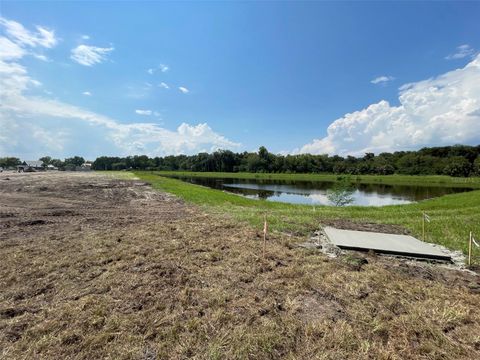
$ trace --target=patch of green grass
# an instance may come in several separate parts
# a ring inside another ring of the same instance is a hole
[[[125,171],[105,171],[101,170],[99,171],[95,171],[95,173],[98,173],[110,177],[123,180],[135,180],[136,178],[135,174],[133,172]]]
[[[263,215],[267,213],[270,230],[307,235],[317,229],[321,220],[340,219],[346,219],[357,221],[399,225],[408,229],[419,239],[422,235],[422,211],[427,212],[431,218],[431,222],[427,224],[427,241],[443,245],[451,249],[461,250],[466,254],[469,230],[480,236],[480,190],[450,195],[406,205],[401,205],[377,207],[365,207],[357,206],[341,207],[298,205],[249,199],[237,195],[184,182],[180,180],[163,176],[166,172],[134,172],[137,177],[152,184],[153,187],[176,195],[188,202],[202,206],[207,211],[231,215],[241,221],[246,221],[261,229],[263,220]],[[457,179],[440,177],[449,185]],[[295,175],[288,175],[292,180]],[[319,175],[310,175],[315,178]]]

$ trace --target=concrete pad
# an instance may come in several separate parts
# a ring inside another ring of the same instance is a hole
[[[327,236],[332,243],[342,249],[359,250],[365,250],[363,251],[373,250],[380,253],[392,254],[412,257],[441,260],[451,260],[451,257],[432,245],[421,241],[411,236],[405,235],[390,234],[369,232],[348,230],[343,230],[330,227],[326,227],[324,230]]]

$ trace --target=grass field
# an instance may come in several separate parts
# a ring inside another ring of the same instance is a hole
[[[231,215],[241,221],[246,221],[261,228],[263,215],[267,214],[270,227],[273,231],[287,232],[306,235],[317,229],[322,221],[334,219],[348,219],[356,221],[400,225],[411,231],[414,236],[421,238],[422,228],[422,211],[427,212],[431,218],[431,223],[427,224],[427,241],[443,245],[451,249],[461,250],[466,254],[469,230],[480,235],[480,190],[451,195],[411,204],[379,207],[365,207],[355,206],[338,208],[325,206],[296,205],[283,203],[252,200],[229,193],[183,182],[166,176],[176,175],[270,179],[307,180],[335,180],[338,175],[296,174],[248,174],[173,172],[135,172],[136,176],[152,184],[156,188],[175,194],[188,202],[203,206],[208,211]],[[458,186],[467,184],[473,188],[480,188],[480,178],[454,178],[443,176],[362,176],[353,178],[363,183],[408,184],[423,184],[443,186]],[[480,260],[480,256],[476,255],[475,260]]]

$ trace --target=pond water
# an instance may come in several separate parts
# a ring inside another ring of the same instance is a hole
[[[328,190],[332,188],[334,182],[318,181],[305,181],[249,179],[215,178],[200,177],[174,176],[174,177],[187,182],[241,195],[248,198],[297,204],[322,205],[332,205],[327,196]],[[449,194],[473,190],[469,188],[404,185],[368,184],[353,183],[353,202],[349,205],[370,206],[377,206],[406,204]]]

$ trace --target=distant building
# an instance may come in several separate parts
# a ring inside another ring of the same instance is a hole
[[[55,165],[50,164],[46,166],[46,170],[58,170],[58,167],[53,166]]]
[[[74,170],[75,171],[91,171],[92,163],[88,161],[79,166],[76,166]]]
[[[41,161],[27,161],[29,160],[25,161],[21,164],[17,166],[17,171],[20,172],[26,172],[43,171],[44,169],[44,163]]]

